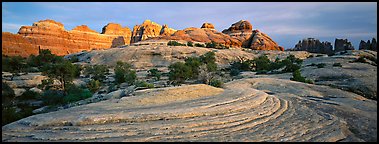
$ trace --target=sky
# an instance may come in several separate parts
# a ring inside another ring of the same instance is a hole
[[[216,30],[221,31],[228,28],[234,23],[240,20],[247,20],[253,25],[253,29],[257,29],[268,35],[281,46],[286,49],[293,48],[298,41],[310,37],[315,38],[321,41],[329,41],[334,45],[335,38],[349,39],[357,50],[361,40],[371,40],[373,37],[377,39],[377,2],[234,2],[129,2],[2,2],[2,31],[5,32],[17,33],[20,27],[24,25],[28,26],[40,20],[50,19],[63,23],[66,30],[70,30],[79,25],[86,25],[99,33],[105,25],[111,22],[120,24],[128,27],[132,30],[135,25],[141,24],[144,20],[148,19],[159,24],[166,24],[170,27],[179,30],[191,27],[200,27],[205,22],[209,22],[213,24]]]

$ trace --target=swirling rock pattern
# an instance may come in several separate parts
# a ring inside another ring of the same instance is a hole
[[[204,84],[139,91],[133,96],[110,100],[74,107],[59,111],[31,116],[2,127],[2,141],[143,141],[376,141],[377,115],[377,102],[368,100],[358,95],[329,87],[312,85],[285,80],[269,78],[256,78],[254,79],[244,79],[227,83],[223,89],[211,87]]]

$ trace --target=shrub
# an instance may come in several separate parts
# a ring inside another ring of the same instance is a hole
[[[14,91],[7,83],[3,82],[2,83],[2,106],[5,106],[12,105],[13,99],[15,98],[15,94]]]
[[[153,69],[148,70],[148,76],[150,77],[154,77],[156,81],[159,81],[161,77],[162,74],[160,70],[159,72],[159,70],[155,68]]]
[[[87,85],[88,89],[93,93],[94,93],[98,90],[100,89],[101,83],[99,80],[96,80],[92,79]]]
[[[293,72],[293,77],[289,79],[291,79],[291,80],[300,82],[313,84],[314,82],[311,80],[304,78],[306,77],[301,76],[300,70],[299,69]]]
[[[169,68],[169,81],[173,82],[174,86],[175,85],[179,84],[184,83],[185,80],[189,79],[192,75],[191,67],[190,67],[184,64],[186,63],[181,62],[177,62],[175,63],[170,65]]]
[[[341,67],[343,66],[339,63],[335,63],[334,62],[333,67]]]
[[[166,44],[169,46],[186,46],[186,44],[182,44],[176,41],[170,41]]]
[[[60,90],[49,90],[51,89],[44,91],[42,95],[42,100],[44,105],[51,105],[49,106],[55,105],[59,105],[63,103],[64,102],[63,100],[64,96],[64,92]]]
[[[13,73],[19,73],[26,70],[27,68],[26,60],[20,56],[2,56],[2,71],[5,71]]]
[[[238,69],[231,69],[230,72],[231,77],[232,76],[236,76],[240,74],[240,70]]]
[[[197,78],[199,73],[199,67],[202,63],[200,59],[201,58],[195,57],[189,57],[185,59],[185,65],[189,67],[190,67],[191,71],[191,75],[190,78]]]
[[[136,85],[135,83],[136,87],[153,88],[154,88],[154,84],[148,83],[145,81],[136,81]]]
[[[92,96],[92,92],[91,94],[90,90],[81,88],[82,87],[78,87],[74,85],[71,85],[68,90],[68,94],[67,95],[63,97],[63,104],[65,104],[69,103],[74,102],[88,98],[90,98]]]
[[[50,50],[46,49],[45,50],[41,50],[39,51],[39,55],[35,56],[34,55],[30,56],[29,57],[27,60],[28,65],[36,67],[41,68],[45,65],[53,64],[57,63],[61,63],[61,62],[65,61],[63,57],[62,56],[58,56],[54,54],[52,54]]]
[[[76,71],[80,71],[77,66],[76,66],[68,61],[64,61],[60,63],[50,64],[44,65],[44,67],[42,69],[42,75],[48,76],[49,78],[58,80],[62,83],[61,87],[64,91],[66,86],[71,83],[72,83],[72,81],[76,76],[78,72]]]
[[[72,63],[79,62],[79,59],[77,55],[73,55],[75,56],[73,56],[68,60]]]
[[[105,65],[90,65],[92,66],[87,66],[85,69],[84,73],[86,76],[90,76],[91,79],[98,80],[99,82],[103,82],[105,80],[106,76],[109,72],[109,70],[107,66]]]
[[[271,62],[268,58],[267,55],[263,55],[259,57],[254,59],[253,62],[255,66],[255,70],[258,71],[264,70],[268,70],[272,69],[270,67]]]
[[[316,64],[317,68],[323,68],[327,65],[324,63],[318,63],[320,64]]]
[[[212,41],[208,43],[205,43],[206,46],[204,47],[209,48],[216,48],[217,44],[216,42]]]
[[[20,97],[21,100],[33,100],[39,98],[39,93],[32,91],[28,90],[24,92]]]
[[[129,63],[125,63],[120,61],[118,61],[114,70],[115,72],[115,77],[116,83],[120,84],[121,83],[126,82],[131,85],[134,84],[135,81],[137,77],[136,75],[136,71],[132,70],[131,69],[131,65]]]
[[[187,46],[193,47],[194,46],[193,43],[194,42],[188,41],[187,44]]]
[[[300,71],[301,70],[295,70],[293,73],[293,77],[291,78],[290,79],[294,81],[305,82],[305,77],[302,77]]]
[[[204,54],[199,57],[201,62],[204,64],[206,64],[209,72],[212,72],[217,70],[217,64],[214,62],[216,62],[215,53],[213,52],[208,52]]]
[[[220,87],[219,88],[223,86],[223,82],[221,80],[215,79],[213,79],[211,80],[209,85],[216,87]]]
[[[195,47],[205,47],[205,45],[204,44],[196,43],[195,42]]]

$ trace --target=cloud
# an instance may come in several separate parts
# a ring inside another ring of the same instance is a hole
[[[17,33],[19,29],[22,25],[21,24],[7,23],[2,23],[2,31],[5,32],[5,31],[8,32]]]

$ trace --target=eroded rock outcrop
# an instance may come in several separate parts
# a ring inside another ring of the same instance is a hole
[[[350,42],[346,39],[336,39],[338,38],[335,39],[334,52],[338,52],[348,50],[354,50],[354,48],[351,42]]]
[[[254,50],[277,50],[284,51],[284,48],[280,46],[267,35],[257,30],[254,30],[252,35],[249,41],[251,41],[250,48]]]
[[[377,42],[375,38],[372,38],[372,39],[371,43],[369,39],[367,42],[366,42],[362,40],[361,41],[359,46],[359,50],[370,50],[377,51]]]
[[[203,26],[202,24],[201,28],[214,29],[215,29],[214,25],[210,23],[203,23]]]
[[[306,38],[308,39],[303,39],[303,40],[298,42],[298,44],[296,44],[294,49],[292,50],[299,51],[307,51],[313,53],[331,54],[333,53],[333,47],[330,42],[326,41],[325,42],[321,42],[317,39],[313,38]]]
[[[251,44],[251,35],[253,34],[252,29],[253,28],[252,24],[248,21],[244,20],[241,20],[237,22],[231,25],[232,26],[227,29],[225,29],[221,32],[228,35],[235,39],[236,39],[241,42],[242,47],[249,48]]]
[[[65,55],[78,52],[85,50],[100,49],[105,49],[118,46],[120,45],[120,38],[123,39],[123,44],[128,44],[130,40],[128,34],[101,34],[95,31],[84,25],[76,27],[70,31],[65,30],[63,24],[52,20],[43,20],[33,23],[33,26],[22,26],[17,34],[6,33],[2,33],[3,39],[2,50],[3,54],[8,55],[20,55],[25,57],[31,54],[38,54],[38,48],[45,49],[50,49],[53,54],[61,55]]]
[[[169,28],[168,25],[164,24],[161,30],[160,35],[164,36],[168,36],[171,35],[177,31],[178,30],[172,29],[174,28]]]

